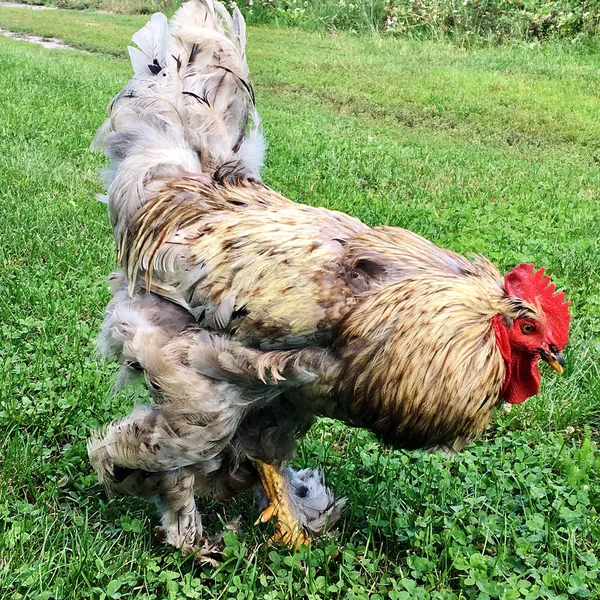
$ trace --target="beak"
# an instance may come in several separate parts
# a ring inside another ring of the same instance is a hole
[[[551,345],[550,351],[546,351],[540,348],[540,355],[541,359],[548,363],[550,367],[551,367],[560,374],[564,373],[565,362],[563,357],[560,352],[555,346]]]

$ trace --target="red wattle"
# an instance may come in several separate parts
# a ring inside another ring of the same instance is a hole
[[[541,375],[538,364],[536,359],[529,354],[519,353],[519,355],[513,355],[510,371],[510,380],[505,381],[505,390],[502,396],[509,404],[518,404],[535,395],[539,392],[540,388]]]
[[[537,357],[525,352],[512,352],[507,327],[501,315],[497,315],[493,320],[493,326],[497,344],[506,366],[506,375],[500,395],[507,402],[513,404],[522,403],[528,398],[537,394],[540,388],[541,374],[539,369]]]

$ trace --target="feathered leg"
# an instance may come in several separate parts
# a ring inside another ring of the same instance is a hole
[[[179,469],[170,485],[161,491],[157,496],[156,503],[161,515],[161,523],[162,535],[167,543],[181,550],[185,555],[194,551],[203,538],[203,530],[200,515],[196,508],[194,496],[194,474],[187,469]]]
[[[176,475],[176,481],[172,482],[156,499],[158,509],[161,513],[161,525],[155,533],[167,543],[179,549],[186,555],[193,554],[195,561],[215,566],[221,555],[221,549],[218,542],[213,542],[208,536],[204,534],[200,515],[197,509],[194,497],[195,475],[192,469],[180,469]]]
[[[161,518],[161,526],[157,529],[159,537],[185,554],[193,554],[196,561],[213,564],[220,553],[218,549],[203,532],[200,514],[197,510],[194,498],[195,487],[205,485],[206,473],[216,468],[217,463],[209,460],[190,466],[178,465],[179,456],[166,454],[157,457],[158,441],[165,431],[156,425],[160,415],[155,406],[142,405],[136,407],[130,415],[122,420],[111,423],[102,435],[94,434],[87,445],[90,460],[109,496],[126,495],[153,500],[157,505]]]
[[[261,481],[267,504],[255,524],[276,518],[275,533],[270,542],[284,545],[297,550],[302,545],[309,545],[311,533],[320,534],[328,532],[339,519],[346,502],[345,498],[335,499],[329,488],[325,484],[319,470],[305,469],[296,472],[289,467],[280,468],[257,460],[252,460]]]

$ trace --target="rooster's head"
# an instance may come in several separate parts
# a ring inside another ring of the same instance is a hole
[[[561,352],[567,344],[569,332],[570,316],[564,292],[555,293],[556,288],[542,268],[536,271],[534,265],[525,263],[519,265],[505,275],[504,287],[514,308],[513,316],[499,315],[493,321],[497,343],[506,364],[507,372],[501,395],[508,403],[520,403],[539,392],[541,378],[538,362],[541,358],[559,373],[563,373],[564,361]]]

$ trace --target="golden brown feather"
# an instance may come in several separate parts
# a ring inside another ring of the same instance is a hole
[[[266,516],[280,504],[286,533],[279,536],[293,545],[308,531],[323,531],[338,518],[344,501],[335,501],[318,472],[289,469],[295,438],[306,432],[318,414],[367,428],[398,448],[444,447],[459,450],[486,428],[494,407],[504,398],[517,403],[538,392],[540,357],[560,367],[568,333],[568,311],[563,298],[532,265],[520,265],[505,277],[481,256],[471,261],[398,227],[369,227],[350,215],[295,203],[260,183],[258,173],[264,149],[245,57],[245,26],[237,8],[232,17],[214,0],[191,0],[178,11],[169,30],[165,16],[157,15],[133,38],[140,50],[131,50],[135,76],[110,106],[111,116],[96,138],[111,159],[109,207],[123,273],[111,277],[113,298],[107,310],[99,344],[103,353],[119,361],[126,376],[143,375],[153,400],[90,439],[90,459],[108,491],[154,498],[161,512],[161,527],[168,543],[209,560],[213,547],[206,541],[193,491],[224,498],[261,482],[267,498]]]
[[[504,291],[502,275],[484,258],[473,262],[441,248],[406,230],[390,227],[371,229],[349,215],[293,203],[256,181],[237,185],[201,182],[185,178],[167,181],[133,218],[121,255],[129,279],[193,312],[200,326],[227,334],[234,341],[260,349],[320,346],[332,349],[340,364],[339,379],[332,388],[329,414],[349,414],[352,423],[368,427],[398,447],[459,446],[475,438],[487,425],[491,411],[497,403],[506,372],[492,329],[492,318],[499,313],[512,320],[522,313],[523,305],[516,310]]]

